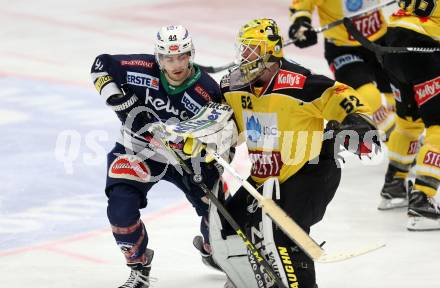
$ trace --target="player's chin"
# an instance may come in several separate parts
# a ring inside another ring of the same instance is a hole
[[[171,77],[170,78],[175,81],[180,81],[184,80],[185,76],[185,74],[183,70],[181,71],[169,73],[171,74]]]

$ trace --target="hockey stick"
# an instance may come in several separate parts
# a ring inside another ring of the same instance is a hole
[[[346,18],[353,19],[360,16],[364,15],[396,3],[396,0],[392,0],[387,2],[381,3],[376,5],[360,11],[347,17]],[[217,73],[231,68],[239,64],[234,61],[225,65],[216,67],[212,66],[205,66],[198,64],[201,69],[208,73]],[[325,31],[335,27],[343,23],[345,18],[342,18],[330,23],[323,26],[312,29],[317,33],[321,33]],[[295,42],[294,40],[290,39],[283,44],[283,47],[289,46]]]
[[[250,252],[255,258],[260,265],[262,265],[269,277],[276,283],[278,288],[287,288],[273,268],[261,254],[257,248],[252,243],[232,216],[209,188],[202,182],[197,184],[205,193],[213,205],[215,205],[221,214],[242,240]],[[160,126],[156,126],[152,131],[154,138],[160,146],[168,151],[175,159],[186,173],[191,177],[197,176],[191,168],[186,163],[165,141],[162,137],[156,137],[156,135],[162,135],[166,130]],[[127,128],[125,129],[140,139],[144,138]],[[150,143],[145,140],[141,140],[147,143]]]
[[[343,23],[349,33],[364,47],[372,52],[376,54],[379,62],[382,63],[383,59],[382,58],[384,54],[407,53],[431,53],[440,52],[440,48],[436,47],[392,47],[382,46],[372,42],[361,33],[355,26],[352,21],[348,18],[344,18]]]
[[[353,251],[339,253],[329,254],[323,250],[321,246],[316,243],[310,236],[271,199],[263,197],[250,183],[234,170],[232,166],[227,163],[216,151],[208,150],[207,152],[213,156],[215,160],[231,173],[235,178],[239,180],[245,189],[254,197],[265,212],[291,240],[295,242],[312,260],[321,263],[328,263],[342,261],[374,251],[385,246],[385,244],[380,243],[369,245]]]
[[[392,0],[386,2],[375,5],[362,10],[349,16],[335,21],[321,27],[316,28],[315,31],[318,33],[328,30],[343,23],[345,18],[353,19],[363,15],[368,14],[372,12],[391,5],[397,2],[396,0]]]
[[[324,250],[292,219],[272,200],[264,197],[248,182],[244,179],[222,158],[218,152],[205,145],[204,149],[221,165],[240,181],[243,187],[256,199],[263,210],[286,235],[293,241],[312,259],[319,262],[331,262],[344,260],[376,249],[384,245],[375,245],[358,251],[336,255],[325,255]],[[164,127],[166,131],[173,135],[192,138],[207,137],[218,132],[206,128],[206,123],[211,123],[207,126],[212,127],[214,121],[221,121],[225,117],[230,117],[231,108],[223,104],[216,104],[216,106],[210,106],[213,104],[208,104],[199,114],[190,119],[173,124],[169,124]],[[223,134],[217,134],[221,137]]]

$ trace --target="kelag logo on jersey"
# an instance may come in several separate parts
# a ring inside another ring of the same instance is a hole
[[[278,139],[279,137],[277,115],[276,113],[269,113],[247,112],[243,111],[243,122],[246,128],[247,145],[251,148],[265,148],[278,149]]]
[[[186,109],[190,111],[194,114],[196,114],[200,111],[201,107],[201,105],[199,104],[188,95],[187,92],[185,92],[182,98],[181,102],[185,107]]]
[[[159,79],[156,77],[151,76],[151,75],[133,72],[128,71],[127,74],[127,80],[126,78],[127,83],[132,85],[150,88],[157,90],[159,90]]]
[[[247,135],[248,139],[253,142],[257,142],[260,138],[262,131],[262,129],[258,119],[253,116],[251,116],[249,120],[248,118],[246,122],[246,127]]]

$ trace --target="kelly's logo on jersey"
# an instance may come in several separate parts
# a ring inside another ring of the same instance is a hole
[[[272,91],[283,89],[302,89],[307,78],[307,77],[301,74],[285,70],[280,69],[277,76],[275,80],[275,83],[273,87]]]
[[[247,145],[251,148],[261,148],[278,149],[278,145],[279,133],[278,128],[277,113],[269,113],[247,112],[243,111],[243,121],[245,125],[246,129]]]
[[[190,111],[194,114],[197,114],[200,110],[201,109],[201,105],[199,104],[194,100],[185,92],[182,98],[181,102],[185,107],[186,109]]]
[[[416,101],[418,105],[419,106],[423,105],[426,102],[435,96],[439,94],[440,94],[440,76],[436,78],[419,84],[414,85],[413,89],[416,95]]]
[[[159,78],[151,76],[151,75],[133,72],[128,71],[127,74],[127,80],[126,78],[127,83],[132,85],[150,88],[157,90],[159,90]]]

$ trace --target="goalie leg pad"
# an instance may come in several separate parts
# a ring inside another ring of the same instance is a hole
[[[210,232],[209,235],[213,258],[216,262],[226,274],[231,282],[237,287],[244,288],[255,288],[257,285],[253,272],[248,260],[247,249],[241,238],[237,235],[230,235],[223,237],[222,233],[223,227],[217,209],[214,205],[210,205],[209,216],[209,228]],[[213,192],[217,197],[219,193],[223,193],[223,189],[219,189],[219,185],[217,184],[213,187]],[[221,195],[219,200],[222,199],[222,195]]]
[[[288,238],[272,221],[266,214],[262,213],[263,243],[265,248],[266,258],[269,258],[275,271],[277,272],[284,283],[288,287],[299,287],[310,288],[315,287],[316,283],[314,265],[313,261]],[[263,190],[263,196],[267,198],[271,198],[276,201],[281,199],[280,185],[278,179],[274,178],[270,178],[264,183]]]

